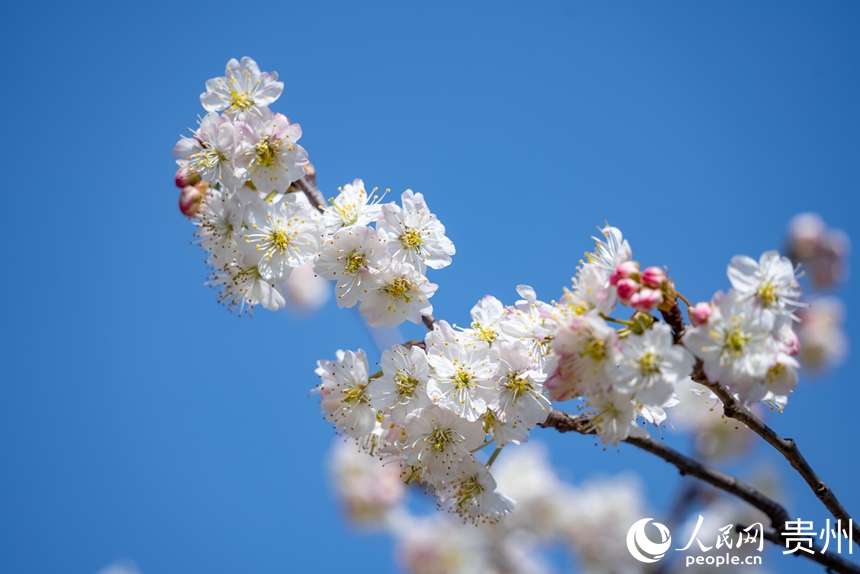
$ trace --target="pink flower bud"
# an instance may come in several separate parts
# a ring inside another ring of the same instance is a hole
[[[619,280],[616,286],[619,299],[623,305],[630,305],[631,297],[637,293],[640,287],[638,283],[631,279],[628,278]]]
[[[619,264],[609,278],[610,285],[617,285],[618,281],[632,277],[635,274],[639,272],[639,264],[634,261],[627,261]]]
[[[688,309],[688,314],[691,324],[696,327],[701,326],[707,323],[713,311],[711,305],[706,302],[700,302],[693,307]]]
[[[647,313],[657,308],[663,300],[663,296],[661,292],[653,289],[643,288],[632,296],[630,302],[630,306],[638,311]]]
[[[661,287],[666,278],[665,273],[660,268],[652,266],[644,270],[641,276],[640,280],[643,285],[657,289]]]
[[[204,193],[197,186],[186,186],[181,192],[179,200],[179,207],[181,212],[188,217],[192,217],[197,214],[202,204]]]
[[[175,177],[175,183],[178,188],[183,189],[188,186],[197,184],[201,180],[199,173],[187,167],[180,167],[177,171]]]

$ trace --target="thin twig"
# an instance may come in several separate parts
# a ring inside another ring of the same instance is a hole
[[[744,500],[767,515],[776,534],[768,539],[783,546],[784,541],[778,531],[779,527],[784,526],[789,517],[784,507],[744,482],[689,457],[649,437],[629,437],[623,441],[653,454],[675,466],[682,475],[689,475]],[[575,415],[552,409],[546,421],[538,426],[546,428],[554,428],[560,432],[576,432],[587,435],[595,433],[592,423],[587,415]],[[825,566],[843,574],[860,574],[860,568],[842,560],[830,560]],[[825,562],[803,552],[806,557],[823,564]]]
[[[696,382],[705,386],[714,392],[722,402],[725,416],[743,423],[777,450],[791,465],[796,470],[827,509],[835,518],[841,520],[846,527],[851,523],[854,543],[860,544],[860,525],[854,522],[832,491],[816,474],[800,452],[794,440],[790,438],[783,438],[747,409],[724,387],[717,382],[711,382],[704,373],[702,359],[697,359],[691,378]],[[672,328],[676,343],[682,340],[685,329],[683,318],[676,303],[670,312],[663,312],[663,318]]]
[[[855,543],[860,543],[860,525],[854,522],[832,491],[817,475],[800,452],[794,440],[790,438],[783,438],[741,404],[739,400],[720,384],[709,381],[702,368],[702,361],[698,360],[695,366],[692,379],[713,391],[722,402],[725,416],[741,422],[761,437],[778,451],[800,475],[834,518],[841,520],[846,527],[852,523],[853,539]]]

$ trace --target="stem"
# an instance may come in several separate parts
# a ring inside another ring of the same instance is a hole
[[[278,193],[277,190],[272,190],[264,199],[265,202],[271,202],[274,197]]]
[[[371,380],[378,378],[382,376],[383,372],[382,370],[381,370],[369,375],[368,379]]]
[[[633,321],[623,320],[618,319],[604,315],[605,314],[599,314],[604,320],[615,323],[624,325],[630,327],[635,324]]]
[[[680,299],[689,307],[693,307],[689,300],[680,293],[676,291],[676,296]]]
[[[486,465],[486,468],[489,469],[492,465],[502,450],[503,447],[499,447],[494,450],[494,451],[490,457]]]
[[[689,457],[649,437],[629,437],[623,441],[655,455],[678,468],[681,474],[692,476],[717,488],[744,500],[767,515],[773,528],[765,534],[765,538],[778,545],[784,545],[785,541],[777,528],[783,527],[789,516],[784,507],[744,482]],[[576,432],[587,435],[596,434],[587,415],[572,415],[552,408],[546,421],[538,426],[545,428],[554,428],[560,432]],[[832,570],[844,574],[860,574],[860,568],[832,554],[820,554],[820,549],[814,554],[800,552],[796,553],[826,566]]]
[[[473,454],[484,448],[495,441],[491,438],[476,448],[470,451]]]

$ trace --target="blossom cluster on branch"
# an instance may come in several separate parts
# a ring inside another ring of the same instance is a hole
[[[528,284],[517,287],[520,299],[508,305],[488,294],[471,309],[471,323],[465,328],[435,318],[429,301],[438,288],[425,275],[450,264],[456,249],[421,193],[405,190],[397,203],[366,189],[361,179],[343,186],[325,207],[315,194],[315,172],[300,144],[301,128],[268,108],[284,91],[276,73],[261,72],[253,59],[230,60],[224,76],[209,80],[200,99],[207,112],[192,135],[175,144],[181,210],[190,217],[213,274],[208,283],[219,291],[219,301],[241,313],[258,305],[275,312],[286,304],[282,285],[296,268],[304,268],[333,283],[338,307],[357,307],[370,327],[396,327],[406,320],[429,327],[424,340],[404,342],[383,350],[376,362],[363,349],[336,351],[334,359],[317,362],[318,392],[324,417],[365,452],[382,460],[405,484],[419,484],[435,495],[439,506],[469,521],[494,523],[514,509],[514,500],[500,491],[490,469],[504,446],[526,442],[532,429],[545,423],[554,403],[576,399],[589,428],[605,446],[648,435],[647,425],[662,425],[668,410],[695,391],[690,375],[704,376],[723,401],[735,400],[742,408],[761,402],[781,411],[796,386],[803,331],[794,330],[802,315],[816,318],[802,301],[797,267],[774,250],[759,257],[735,256],[726,270],[732,288],[694,306],[680,292],[664,268],[640,266],[621,230],[606,223],[572,281],[557,300],[542,301]],[[832,255],[830,263],[814,271],[820,285],[846,274],[839,255],[847,252],[847,243],[805,221],[789,249],[813,260],[818,251]],[[806,335],[812,340],[829,336],[832,322],[820,321],[819,333]],[[689,327],[685,323],[678,302],[686,304]]]

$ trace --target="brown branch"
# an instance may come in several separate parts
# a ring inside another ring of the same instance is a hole
[[[678,468],[680,474],[694,477],[723,491],[738,497],[760,510],[769,518],[774,534],[769,540],[782,546],[784,542],[778,530],[778,526],[784,526],[789,517],[784,507],[749,485],[716,469],[695,460],[649,437],[629,437],[623,441],[655,455]],[[596,433],[587,415],[575,415],[552,409],[546,421],[538,426],[545,428],[554,428],[560,432],[575,432],[587,435]],[[803,552],[806,557],[823,564],[834,571],[846,574],[860,574],[860,568],[841,559],[829,560],[826,564],[813,556]]]
[[[289,191],[293,191],[293,188],[304,193],[313,207],[322,212],[326,203],[325,197],[315,184],[315,175],[305,175],[300,179],[292,183]]]
[[[852,523],[853,540],[860,545],[860,525],[852,521],[851,517],[841,504],[832,491],[816,474],[800,452],[794,440],[790,438],[783,438],[746,408],[722,385],[709,381],[703,370],[703,362],[698,358],[691,376],[694,381],[707,387],[715,393],[722,402],[725,416],[743,423],[776,449],[800,475],[831,514],[846,526]],[[664,320],[672,327],[676,344],[682,339],[685,329],[685,325],[677,302],[670,312],[662,312]]]
[[[701,360],[697,360],[692,377],[694,381],[703,385],[713,391],[722,402],[725,416],[741,422],[771,445],[782,455],[804,480],[834,518],[841,520],[846,527],[852,524],[854,542],[860,544],[860,525],[853,521],[833,492],[818,476],[805,459],[799,450],[794,439],[782,437],[773,430],[741,404],[739,400],[720,384],[709,381],[703,370],[703,364]]]

